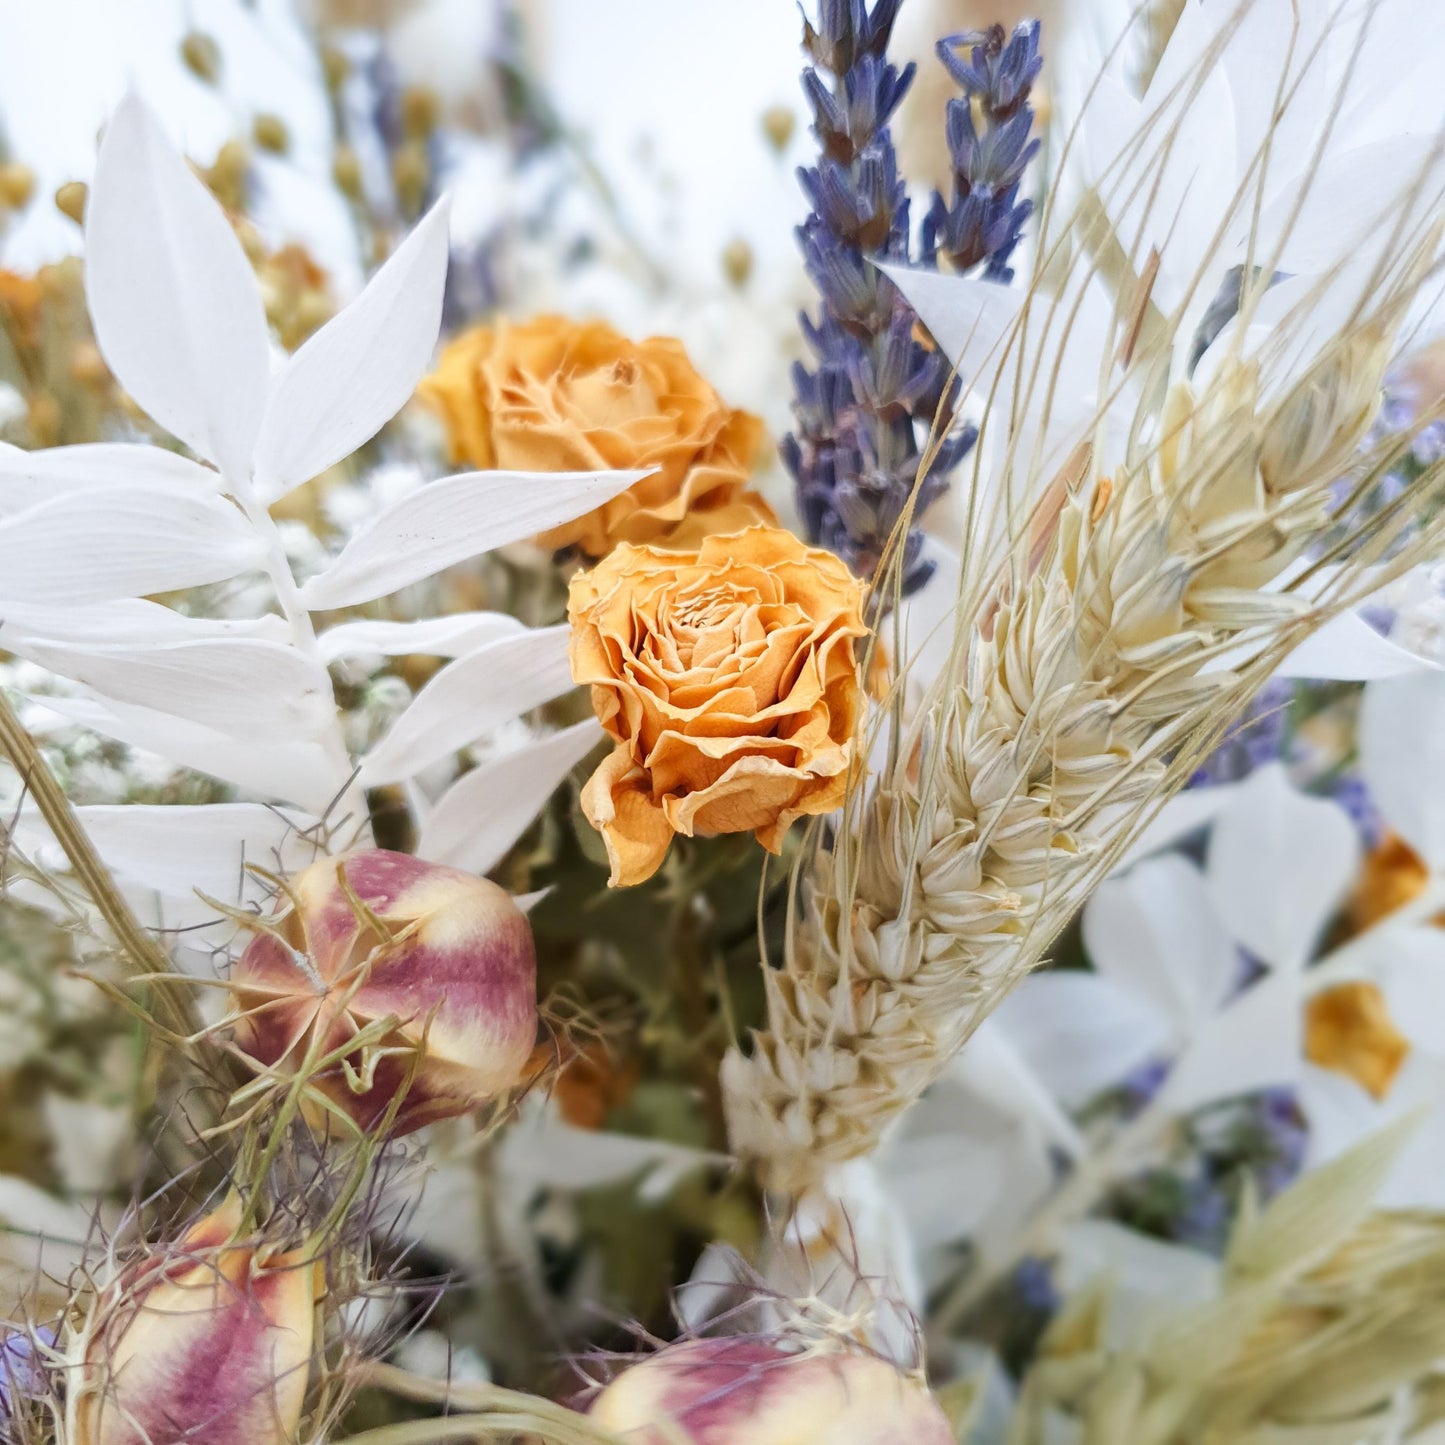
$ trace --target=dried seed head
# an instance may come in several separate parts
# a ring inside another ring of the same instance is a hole
[[[259,149],[282,156],[290,150],[290,134],[285,122],[280,117],[273,114],[263,113],[254,118],[252,132],[254,140]]]
[[[785,150],[796,128],[796,117],[794,111],[786,105],[775,105],[768,108],[762,115],[762,125],[765,136],[774,150],[780,154]]]
[[[1379,406],[1384,375],[1391,353],[1387,335],[1378,325],[1362,328],[1330,349],[1329,358],[1294,385],[1265,427],[1260,467],[1266,486],[1276,496],[1306,485],[1321,475],[1345,474]]]
[[[400,105],[403,133],[407,140],[426,141],[435,131],[439,117],[440,101],[436,92],[427,86],[413,85],[402,90]]]
[[[369,850],[319,861],[296,877],[273,929],[254,937],[237,964],[230,982],[241,1017],[234,1028],[237,1046],[258,1067],[288,1074],[312,1070],[311,1089],[366,1130],[381,1127],[389,1117],[395,1134],[468,1112],[517,1084],[536,1040],[537,1015],[533,942],[526,918],[502,889],[484,879],[387,850]]]
[[[362,176],[360,160],[355,151],[350,146],[342,145],[337,147],[333,155],[332,170],[333,179],[338,188],[348,199],[359,200],[362,194]]]
[[[431,163],[425,142],[408,141],[397,150],[392,163],[393,179],[402,211],[409,216],[418,215],[422,209],[431,175]]]
[[[16,162],[0,165],[0,203],[11,210],[20,210],[27,206],[34,194],[35,176],[31,168]]]
[[[68,182],[61,185],[55,193],[54,200],[58,210],[79,225],[83,225],[88,193],[88,188],[84,182]]]
[[[745,286],[752,273],[754,265],[754,255],[752,249],[744,239],[736,238],[725,246],[722,253],[722,264],[724,272],[732,285],[740,289]]]
[[[221,53],[216,40],[210,34],[193,30],[186,34],[181,43],[181,56],[188,69],[199,78],[209,84],[214,84],[219,77],[221,68]]]
[[[643,1445],[879,1445],[906,1440],[912,1445],[949,1445],[955,1437],[944,1415],[927,1391],[881,1358],[842,1348],[797,1354],[757,1339],[734,1337],[691,1340],[668,1346],[618,1375],[593,1402],[589,1414],[596,1423]]]
[[[176,1245],[125,1270],[100,1295],[74,1346],[75,1378],[69,1393],[67,1438],[75,1445],[138,1445],[165,1440],[205,1440],[211,1445],[281,1445],[295,1438],[305,1397],[311,1356],[315,1300],[322,1285],[321,1265],[304,1250],[281,1253],[233,1240],[242,1213],[235,1197],[196,1223]]]

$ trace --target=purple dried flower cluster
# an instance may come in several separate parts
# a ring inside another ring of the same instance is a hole
[[[949,102],[946,122],[955,193],[951,205],[937,192],[922,225],[923,256],[930,265],[942,254],[956,272],[981,266],[984,279],[1007,282],[1014,276],[1009,261],[1032,209],[1032,201],[1018,198],[1026,169],[1039,148],[1029,97],[1044,63],[1039,52],[1040,24],[1036,21],[1018,26],[1010,37],[1001,25],[947,37],[937,45],[938,56],[965,94]]]
[[[820,158],[798,174],[812,211],[798,232],[806,267],[823,303],[816,322],[804,314],[801,325],[817,365],[794,367],[796,432],[782,442],[808,539],[836,551],[859,576],[872,577],[910,500],[919,518],[946,487],[948,474],[976,440],[974,428],[955,424],[956,386],[946,359],[920,332],[916,315],[875,262],[936,264],[941,254],[959,271],[982,263],[989,279],[1008,279],[1007,263],[1029,209],[1016,199],[1024,168],[1033,152],[1028,89],[1037,73],[1037,27],[1024,27],[1005,45],[1000,30],[978,38],[968,60],[940,47],[951,73],[979,102],[982,128],[974,126],[968,98],[954,102],[948,126],[957,193],[951,205],[935,195],[920,256],[913,256],[908,199],[887,126],[912,82],[915,68],[890,65],[886,52],[900,0],[820,0],[818,25],[806,24],[804,44],[812,63],[802,72]],[[905,595],[923,584],[932,567],[921,555],[923,533],[913,525],[904,544],[901,575]],[[925,473],[924,447],[935,420],[942,442]]]

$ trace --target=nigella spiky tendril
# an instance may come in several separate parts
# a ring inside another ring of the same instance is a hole
[[[900,0],[820,0],[818,26],[805,22],[805,48],[813,64],[802,73],[820,159],[798,175],[812,213],[797,232],[807,271],[822,299],[821,317],[800,319],[816,368],[794,367],[796,432],[782,443],[809,539],[835,550],[859,576],[873,577],[887,551],[890,536],[912,501],[915,520],[946,490],[948,474],[974,444],[976,431],[956,421],[957,384],[950,380],[948,361],[921,335],[914,312],[875,262],[911,262],[909,203],[887,126],[913,80],[914,68],[890,65],[886,52]],[[953,54],[956,37],[939,50],[953,78],[980,99],[985,124],[974,127],[968,100],[954,102],[948,125],[958,189],[951,206],[937,195],[923,231],[923,261],[931,265],[943,253],[956,270],[986,260],[988,280],[1008,280],[1008,262],[1030,208],[1016,199],[1025,168],[1036,149],[1027,94],[1040,69],[1036,24],[1006,42],[1002,29],[980,33],[968,58]],[[905,596],[926,582],[932,566],[922,556],[923,536],[915,525],[903,544],[901,583]],[[923,447],[936,418],[943,440],[925,473]]]
[[[949,36],[938,42],[937,54],[965,95],[949,102],[946,129],[955,189],[952,205],[936,192],[921,228],[924,259],[934,265],[941,254],[955,272],[983,266],[983,278],[1007,283],[1014,276],[1009,261],[1032,209],[1032,201],[1018,197],[1026,169],[1039,148],[1029,94],[1043,66],[1039,50],[1040,24],[1036,21],[1018,26],[1010,37],[1001,26]]]

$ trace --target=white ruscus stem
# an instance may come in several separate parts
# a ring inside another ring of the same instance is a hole
[[[309,610],[305,606],[289,562],[279,528],[265,504],[248,487],[235,489],[245,514],[265,546],[265,569],[283,616],[290,630],[292,644],[304,655],[330,689],[329,671],[321,650]],[[344,832],[347,842],[366,840],[371,834],[364,792],[355,781],[353,763],[344,736],[340,715],[333,701],[331,716],[318,739],[333,764],[338,780],[338,792],[328,822]]]

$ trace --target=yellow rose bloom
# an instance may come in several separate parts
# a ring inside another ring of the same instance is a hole
[[[615,887],[643,881],[659,868],[674,833],[705,836],[750,831],[773,853],[794,818],[835,810],[846,792],[862,695],[853,643],[868,634],[862,613],[864,587],[833,554],[808,547],[784,529],[757,525],[734,535],[709,537],[692,553],[624,545],[570,583],[572,676],[592,690],[593,709],[617,745],[581,793],[584,812],[606,841]]]
[[[735,531],[754,522],[776,520],[764,499],[746,488],[764,437],[759,418],[728,407],[693,367],[681,343],[668,337],[632,342],[601,321],[580,323],[545,315],[523,325],[506,322],[467,330],[444,350],[435,371],[422,382],[418,395],[439,413],[447,430],[451,462],[479,468],[537,472],[656,469],[651,475],[587,515],[540,535],[537,542],[552,549],[575,545],[589,557],[604,557],[618,542],[694,544],[708,532]]]

